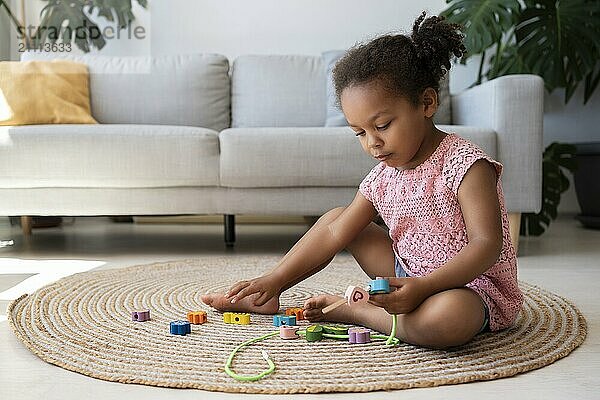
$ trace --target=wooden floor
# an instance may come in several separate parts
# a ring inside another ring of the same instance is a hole
[[[27,350],[13,335],[6,323],[6,307],[10,300],[69,274],[97,268],[111,268],[212,254],[258,254],[283,255],[308,228],[302,225],[238,225],[238,243],[232,251],[224,248],[222,227],[215,225],[163,225],[115,224],[104,218],[77,218],[74,222],[68,218],[64,227],[36,230],[30,240],[24,240],[18,227],[11,227],[5,219],[0,220],[0,240],[14,240],[14,245],[0,248],[0,399],[128,399],[236,399],[243,396],[192,390],[180,390],[111,383],[83,376],[43,362]],[[544,368],[506,379],[424,389],[360,394],[276,396],[282,398],[391,399],[494,399],[504,397],[508,399],[600,399],[600,231],[585,230],[570,216],[561,216],[541,238],[521,238],[519,258],[519,276],[521,280],[542,286],[575,302],[586,317],[588,324],[588,336],[583,345],[566,358]],[[272,396],[245,395],[253,400]]]

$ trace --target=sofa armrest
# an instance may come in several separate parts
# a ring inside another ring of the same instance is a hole
[[[466,90],[452,97],[452,114],[453,124],[478,126],[493,129],[497,134],[497,158],[504,166],[502,179],[506,207],[509,212],[537,212],[541,209],[542,193],[543,114],[544,88],[543,79],[535,75],[506,75]]]

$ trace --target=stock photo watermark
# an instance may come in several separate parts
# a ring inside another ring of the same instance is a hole
[[[79,26],[39,26],[31,25],[17,28],[17,37],[20,42],[18,48],[19,52],[33,51],[48,52],[71,52],[75,48],[75,44],[79,45],[83,44],[92,47],[102,48],[108,41],[115,40],[134,40],[143,41],[148,38],[148,29],[144,26],[129,24],[128,26],[121,28],[109,25],[104,27],[100,27],[94,24],[90,24],[85,21]]]

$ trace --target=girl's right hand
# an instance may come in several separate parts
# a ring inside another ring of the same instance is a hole
[[[272,275],[268,274],[251,280],[237,282],[225,293],[225,297],[230,300],[231,303],[235,303],[251,294],[259,293],[254,301],[254,305],[258,306],[262,306],[271,298],[279,294],[281,287]]]

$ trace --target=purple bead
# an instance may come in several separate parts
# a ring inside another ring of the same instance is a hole
[[[351,328],[348,330],[349,338],[349,342],[353,344],[362,344],[371,342],[370,337],[370,330],[369,330],[365,328]]]
[[[131,313],[132,315],[132,320],[135,321],[142,322],[150,320],[150,313],[149,309],[144,311],[135,311]]]

